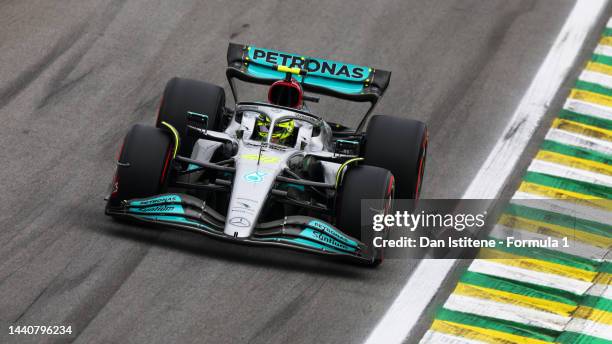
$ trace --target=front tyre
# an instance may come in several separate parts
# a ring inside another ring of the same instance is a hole
[[[373,242],[375,234],[373,230],[373,216],[380,212],[387,214],[391,211],[392,203],[394,196],[395,183],[393,175],[387,170],[379,167],[363,165],[365,166],[350,167],[345,173],[341,185],[338,191],[338,196],[336,202],[336,227],[353,237],[365,243],[373,253],[373,259],[372,264],[377,265],[381,263],[383,258],[383,249],[374,247]],[[376,212],[365,214],[361,214],[361,200],[373,200],[368,205]],[[367,219],[362,226],[362,216]]]
[[[188,135],[187,122],[187,113],[192,112],[202,114],[208,116],[207,130],[220,130],[225,109],[225,94],[224,89],[216,85],[196,80],[174,77],[166,85],[161,103],[159,109],[156,125],[159,128],[164,128],[161,122],[166,122],[173,126],[179,133],[181,143],[179,153],[181,156],[190,157],[197,138],[192,135]]]
[[[155,127],[136,124],[130,130],[126,136],[119,156],[118,165],[113,185],[113,190],[109,199],[109,205],[118,206],[122,200],[148,197],[158,194],[163,193],[167,186],[167,180],[170,173],[174,144],[170,137],[169,132]]]

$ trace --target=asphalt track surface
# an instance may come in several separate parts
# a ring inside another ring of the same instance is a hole
[[[430,142],[424,198],[459,198],[500,135],[572,7],[573,1],[443,0],[417,1],[304,1],[109,1],[75,0],[56,1],[0,0],[0,173],[0,342],[159,343],[179,342],[234,343],[359,343],[367,337],[419,262],[390,259],[377,269],[361,268],[301,253],[231,245],[194,234],[118,223],[103,215],[104,197],[112,175],[118,145],[132,123],[151,123],[165,82],[174,75],[202,79],[227,86],[224,75],[226,44],[233,41],[393,70],[390,88],[375,113],[422,119],[430,126]],[[73,336],[8,336],[9,325],[43,325],[72,324]],[[331,120],[355,120],[336,105],[325,116]]]

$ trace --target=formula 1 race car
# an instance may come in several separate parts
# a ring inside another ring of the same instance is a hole
[[[385,233],[372,231],[372,215],[390,212],[394,198],[415,199],[419,196],[425,164],[428,134],[425,124],[416,120],[387,116],[369,116],[386,89],[390,79],[389,71],[230,43],[227,54],[228,64],[226,73],[235,102],[234,108],[226,108],[224,88],[192,79],[173,78],[167,83],[159,109],[155,126],[136,124],[127,133],[120,152],[110,194],[107,199],[106,214],[119,219],[129,218],[176,228],[196,231],[218,238],[246,244],[277,246],[352,259],[373,266],[382,262],[383,251],[372,244],[374,236]],[[319,101],[312,93],[358,102],[369,102],[371,106],[355,130],[326,120],[309,110],[307,103]],[[236,80],[269,86],[267,102],[237,102]],[[362,199],[372,199],[375,203],[362,211]]]

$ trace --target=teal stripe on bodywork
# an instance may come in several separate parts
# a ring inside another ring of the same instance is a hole
[[[167,203],[180,203],[182,198],[178,195],[168,194],[166,195],[162,195],[157,197],[137,200],[128,201],[128,205],[141,207],[144,206],[150,206],[162,204]]]
[[[133,207],[128,208],[127,211],[133,215],[141,218],[159,221],[176,222],[182,224],[188,224],[203,228],[210,229],[211,228],[199,222],[193,221],[181,215],[186,213],[181,204],[161,204],[150,206],[137,208]],[[180,201],[180,197],[173,195],[171,196],[176,196]],[[148,215],[153,213],[155,215]]]
[[[305,191],[305,187],[306,186],[297,184],[291,183],[286,183],[285,185],[288,187],[294,188],[299,190],[301,191]]]
[[[190,163],[187,168],[187,171],[191,171],[196,170],[201,168],[200,166],[193,164]]]
[[[336,239],[329,235],[324,234],[314,229],[310,228],[306,228],[299,234],[301,238],[302,237],[319,242],[326,245],[326,246],[330,246],[343,251],[356,252],[357,248],[345,244]]]
[[[133,207],[128,208],[127,211],[131,213],[140,214],[160,213],[165,214],[163,213],[172,214],[184,214],[185,212],[181,204],[161,204],[139,208]]]
[[[316,220],[312,220],[308,223],[308,227],[301,231],[298,238],[263,238],[260,240],[269,241],[276,241],[296,243],[317,249],[340,253],[348,254],[357,252],[359,250],[358,243],[337,230],[330,225],[322,221]]]
[[[136,216],[141,218],[159,221],[176,222],[180,224],[187,224],[202,228],[211,229],[211,228],[201,223],[193,221],[181,216],[171,215],[145,215],[133,214]]]
[[[318,220],[313,220],[308,223],[309,226],[314,227],[324,232],[333,238],[353,247],[358,247],[358,243],[337,230],[330,225],[322,221]]]

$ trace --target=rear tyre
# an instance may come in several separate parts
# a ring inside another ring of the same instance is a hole
[[[171,165],[172,154],[174,149],[172,141],[168,132],[155,127],[136,124],[130,130],[126,136],[119,156],[119,160],[112,193],[109,201],[110,205],[117,206],[123,200],[147,197],[162,193],[167,186],[167,181]]]
[[[222,119],[225,109],[225,94],[224,89],[216,85],[196,80],[179,78],[175,77],[170,80],[166,85],[160,106],[156,123],[156,127],[163,128],[162,122],[166,122],[173,126],[178,132],[181,140],[179,154],[186,157],[190,157],[196,140],[195,137],[187,135],[187,112],[193,112],[209,116],[207,128],[210,130],[218,130],[222,123]]]
[[[373,253],[372,265],[379,265],[383,258],[383,249],[372,246],[375,235],[372,224],[373,216],[381,210],[386,214],[390,212],[394,193],[394,177],[388,170],[378,167],[365,165],[350,168],[345,172],[338,194],[336,202],[336,227],[353,237],[365,243]],[[371,204],[371,208],[376,210],[365,214],[361,214],[361,200],[368,199],[376,200],[376,204]],[[365,223],[362,226],[362,217]]]
[[[428,137],[428,131],[426,125],[419,121],[388,116],[373,116],[367,128],[364,152],[365,163],[369,165],[378,166],[389,170],[396,177],[396,199],[417,199],[420,193],[425,166]]]

